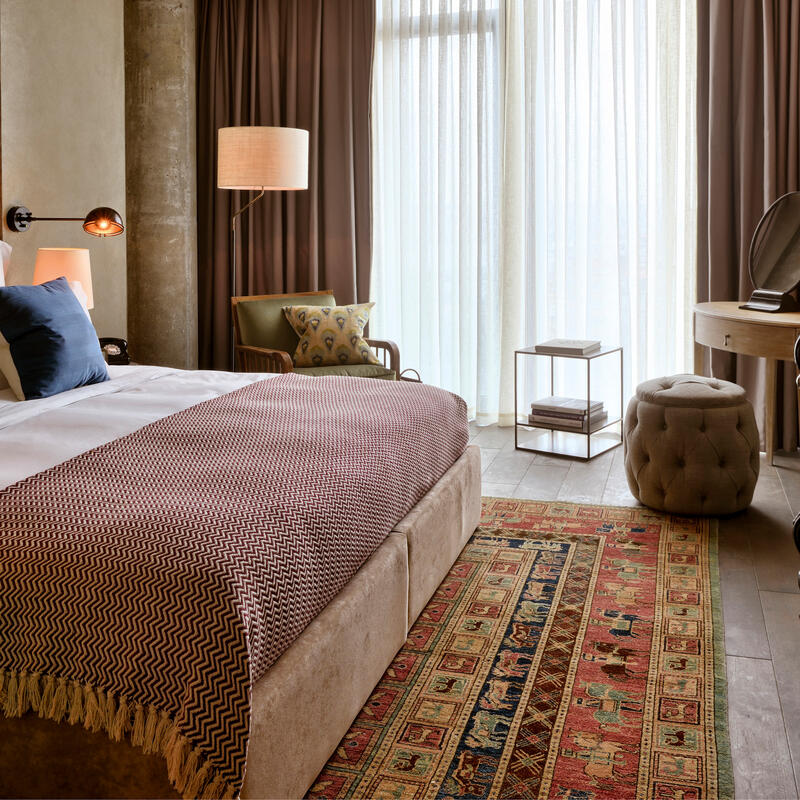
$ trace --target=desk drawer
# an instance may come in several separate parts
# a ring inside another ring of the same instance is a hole
[[[695,313],[695,342],[716,349],[736,353],[792,361],[794,344],[799,332],[796,328],[739,321]]]

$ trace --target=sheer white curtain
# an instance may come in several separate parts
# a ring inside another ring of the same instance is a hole
[[[626,396],[635,383],[647,377],[690,369],[691,315],[695,269],[695,0],[377,0],[377,25],[373,85],[373,194],[374,228],[372,296],[376,303],[371,332],[398,340],[405,366],[418,366],[425,380],[462,394],[479,422],[513,422],[513,348],[552,337],[589,337],[624,345]],[[534,376],[524,392],[540,393],[544,388]]]
[[[534,143],[527,160],[526,339],[532,342],[555,336],[595,338],[624,345],[626,397],[641,379],[691,370],[691,307],[695,289],[696,191],[695,94],[695,0],[660,0],[656,3],[633,0],[559,0],[555,2],[525,3],[526,40],[536,44],[526,54],[526,79],[529,89],[525,112],[528,141]]]
[[[493,421],[498,412],[500,312],[499,213],[502,84],[500,79],[499,0],[377,0],[375,57],[373,71],[373,265],[371,294],[376,303],[369,328],[373,334],[390,336],[400,344],[403,365],[417,367],[425,381],[460,393],[481,421]]]

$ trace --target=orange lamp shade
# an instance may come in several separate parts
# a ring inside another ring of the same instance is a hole
[[[89,250],[82,248],[38,248],[35,266],[33,284],[40,284],[63,276],[71,283],[76,282],[80,284],[86,296],[86,309],[93,309],[93,296]]]
[[[218,132],[218,167],[217,184],[219,188],[245,190],[301,190],[308,188],[308,160],[309,134],[307,130],[292,128],[257,126],[221,127]]]

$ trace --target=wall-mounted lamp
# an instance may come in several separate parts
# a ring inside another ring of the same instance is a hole
[[[124,230],[122,218],[116,210],[106,207],[99,207],[92,210],[83,218],[45,217],[34,217],[29,209],[23,206],[11,206],[8,211],[6,217],[6,222],[9,229],[15,232],[23,232],[28,230],[32,222],[41,221],[80,221],[86,233],[100,237],[115,236],[121,234]]]

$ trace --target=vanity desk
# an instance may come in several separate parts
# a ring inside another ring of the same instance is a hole
[[[694,305],[695,374],[703,374],[704,347],[745,355],[766,358],[766,401],[764,435],[768,463],[773,464],[778,361],[794,362],[794,344],[800,333],[800,312],[767,313],[739,308],[739,302],[707,302]]]

